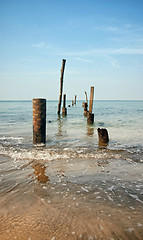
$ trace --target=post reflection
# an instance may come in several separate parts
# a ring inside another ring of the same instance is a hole
[[[94,127],[87,126],[87,136],[93,136],[94,134]]]
[[[64,136],[68,135],[67,134],[65,126],[64,127],[65,120],[62,119],[67,118],[65,117],[61,118],[59,115],[58,119],[58,123],[57,121],[58,125],[58,131],[57,136],[61,136],[59,137]]]
[[[63,122],[60,116],[58,118],[58,131],[57,136],[63,136]]]
[[[36,163],[38,164],[34,164],[33,168],[34,170],[34,175],[35,175],[38,182],[41,183],[46,183],[50,181],[49,177],[47,176],[46,175],[45,170],[46,172],[46,167],[40,163]]]

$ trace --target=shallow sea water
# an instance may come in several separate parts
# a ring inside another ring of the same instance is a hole
[[[32,240],[38,239],[42,240],[87,239],[143,239],[143,217],[142,215],[143,203],[143,130],[142,126],[143,120],[143,101],[94,101],[94,109],[95,121],[93,125],[87,125],[87,120],[83,115],[82,101],[78,101],[76,106],[68,108],[68,114],[66,118],[57,117],[57,101],[47,101],[47,139],[46,146],[33,146],[32,139],[32,101],[24,102],[0,102],[0,217],[0,239],[15,239]],[[108,129],[110,141],[107,147],[98,146],[97,127]]]

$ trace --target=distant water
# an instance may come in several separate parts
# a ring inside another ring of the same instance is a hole
[[[72,158],[93,158],[97,159],[102,158],[102,159],[113,158],[126,158],[135,161],[143,162],[143,101],[94,101],[94,107],[93,112],[95,117],[95,121],[93,125],[88,125],[87,120],[83,115],[82,101],[78,101],[75,106],[68,107],[68,113],[67,117],[58,117],[57,112],[58,101],[47,101],[47,125],[46,136],[47,140],[46,147],[42,148],[33,146],[32,139],[32,101],[0,101],[0,154],[16,159],[29,159],[33,160],[39,159],[48,160]],[[103,128],[107,128],[109,133],[110,141],[107,149],[99,149],[98,144],[97,127]],[[67,106],[72,103],[69,100]]]

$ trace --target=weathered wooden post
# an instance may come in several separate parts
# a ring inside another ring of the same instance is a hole
[[[33,99],[33,144],[38,144],[42,143],[45,144],[46,142],[46,99],[36,98],[38,99]]]
[[[74,106],[74,101],[72,99],[72,106]]]
[[[84,116],[87,116],[88,111],[87,106],[87,102],[85,102],[84,105]]]
[[[62,115],[65,116],[67,115],[66,100],[66,94],[64,94],[63,97],[63,102]]]
[[[93,104],[94,92],[94,88],[92,85],[90,92],[90,100],[89,107],[89,111],[87,115],[87,122],[89,123],[93,123],[94,121],[94,114],[92,112]]]
[[[99,145],[102,146],[107,146],[108,142],[109,142],[109,138],[107,129],[103,129],[102,127],[102,129],[98,128],[97,131],[98,131],[98,135]]]
[[[74,105],[75,104],[76,106],[76,101],[77,95],[75,95]]]
[[[88,103],[87,92],[85,90],[85,94],[87,106],[88,108]]]
[[[66,60],[64,58],[62,61],[61,75],[60,82],[60,93],[59,98],[58,111],[59,116],[60,115],[61,107],[62,98],[63,86],[63,82],[64,72]]]

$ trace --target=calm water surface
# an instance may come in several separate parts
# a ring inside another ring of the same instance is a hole
[[[0,146],[1,154],[15,158],[36,158],[38,157],[49,160],[53,160],[59,158],[82,157],[86,158],[93,157],[98,158],[98,145],[97,128],[107,128],[110,136],[110,142],[106,152],[107,156],[112,149],[116,155],[116,150],[124,150],[126,153],[131,152],[137,154],[134,160],[142,160],[143,144],[143,130],[142,126],[143,122],[143,101],[95,101],[93,110],[95,117],[95,123],[91,126],[87,125],[87,120],[83,115],[82,101],[78,101],[76,106],[68,108],[68,114],[66,118],[59,118],[57,115],[57,109],[58,101],[47,101],[47,140],[46,147],[42,149],[41,156],[38,149],[39,155],[35,157],[37,149],[33,147],[32,142],[32,101],[23,101],[10,102],[0,102]],[[66,104],[69,105],[70,101]]]

